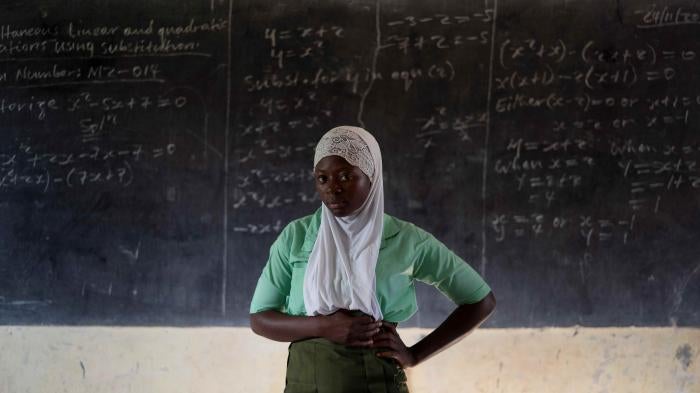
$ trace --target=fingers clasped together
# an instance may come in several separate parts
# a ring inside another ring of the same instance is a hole
[[[382,321],[375,321],[372,317],[365,315],[357,316],[346,310],[340,310],[326,317],[326,323],[324,331],[324,338],[336,343],[348,346],[367,347],[372,346],[374,336],[378,334],[382,325]]]

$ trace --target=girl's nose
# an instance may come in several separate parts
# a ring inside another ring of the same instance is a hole
[[[329,181],[327,191],[330,193],[337,194],[343,191],[341,187],[338,183],[333,181]]]

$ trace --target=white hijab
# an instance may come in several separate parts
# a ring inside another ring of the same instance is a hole
[[[351,164],[360,168],[370,179],[371,187],[367,198],[359,209],[345,217],[336,217],[326,206],[322,205],[320,228],[313,248],[310,254],[304,280],[304,301],[307,315],[328,315],[340,309],[359,310],[381,321],[382,315],[376,296],[376,282],[375,271],[383,230],[384,202],[381,152],[378,143],[370,133],[360,127],[342,126],[330,130],[321,139],[316,147],[314,166],[324,157],[334,155],[342,157]]]

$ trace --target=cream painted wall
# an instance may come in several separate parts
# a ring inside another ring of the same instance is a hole
[[[128,393],[165,393],[282,392],[287,345],[258,338],[245,328],[117,328],[95,327],[0,327],[0,393]],[[412,392],[440,393],[445,392],[557,392],[613,393],[618,392],[700,393],[700,329],[662,328],[554,328],[550,329],[481,329],[458,344],[408,372],[409,384]],[[400,331],[406,342],[413,342],[427,331],[419,329],[405,329]]]

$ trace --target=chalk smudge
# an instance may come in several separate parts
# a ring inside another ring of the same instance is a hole
[[[676,352],[675,357],[681,364],[683,368],[686,372],[692,363],[693,353],[692,347],[688,344],[684,344],[686,345],[679,346]]]

